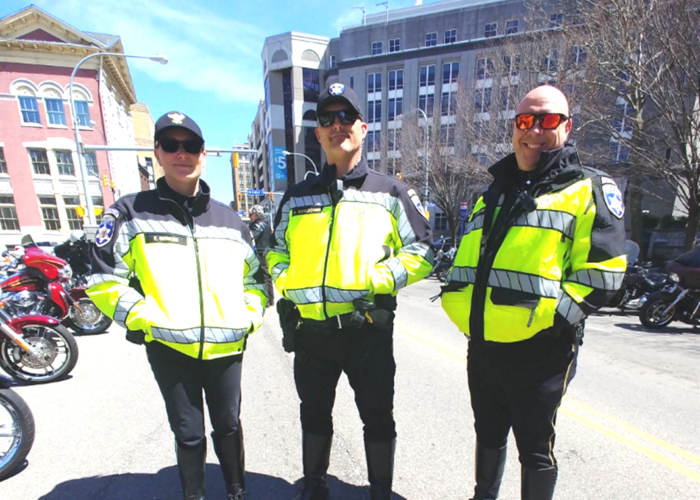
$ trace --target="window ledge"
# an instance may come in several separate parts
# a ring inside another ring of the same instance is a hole
[[[54,129],[67,129],[69,128],[65,125],[55,124],[49,124],[48,123],[47,128]]]
[[[21,126],[26,127],[43,128],[43,124],[39,123],[27,122],[23,122],[22,121]]]

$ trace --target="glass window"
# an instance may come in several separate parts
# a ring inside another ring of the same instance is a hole
[[[427,47],[436,46],[437,44],[437,33],[427,33],[425,36],[425,46]]]
[[[372,45],[372,55],[378,55],[382,54],[383,51],[382,46],[382,42],[373,42]]]
[[[265,100],[266,111],[269,110],[270,102],[270,93],[269,82],[269,78],[265,78],[264,84],[264,88]]]
[[[398,38],[396,39],[390,39],[389,42],[389,52],[396,52],[401,50],[400,45],[400,39]]]
[[[368,153],[375,152],[381,152],[381,133],[378,129],[374,131],[368,131],[367,134],[366,145]]]
[[[19,230],[19,225],[15,205],[13,194],[2,194],[0,197],[0,230]]]
[[[93,176],[98,176],[98,169],[96,160],[96,156],[94,152],[84,153],[84,159],[88,175],[88,176],[92,175]],[[147,158],[147,164],[150,159],[151,158]]]
[[[489,37],[493,37],[497,35],[497,23],[488,23],[484,25],[484,37],[488,38]]]
[[[45,98],[45,102],[48,116],[49,124],[56,125],[66,125],[66,121],[62,99],[50,98]]]
[[[19,96],[20,110],[22,115],[22,119],[23,123],[35,123],[40,124],[41,122],[38,110],[38,106],[36,97],[32,96]]]
[[[35,174],[43,174],[47,175],[50,174],[49,165],[47,155],[45,150],[29,150],[30,157],[33,168]]]
[[[481,80],[489,79],[493,77],[494,66],[492,60],[488,58],[481,58],[477,60],[476,69],[476,79]]]
[[[8,174],[7,168],[7,165],[4,154],[4,148],[0,147],[0,173]]]
[[[381,122],[381,100],[374,101],[368,101],[367,105],[368,109],[367,118],[367,123]]]
[[[395,120],[395,117],[402,114],[402,98],[389,98],[388,103],[388,120],[391,121]]]
[[[520,55],[515,55],[513,56],[503,56],[504,76],[517,76],[519,73]]]
[[[444,34],[444,43],[447,44],[455,43],[456,39],[456,29],[451,29],[453,30],[446,30]]]
[[[474,102],[476,112],[487,112],[491,104],[492,90],[491,88],[483,88],[475,90],[475,100]]]
[[[613,129],[619,134],[631,135],[632,131],[632,122],[630,118],[633,113],[632,107],[625,103],[616,105],[616,115],[613,120]]]
[[[434,109],[434,94],[429,94],[427,95],[423,95],[419,96],[419,108],[426,113],[427,117],[432,117]]]
[[[434,219],[434,223],[435,225],[434,230],[447,230],[448,228],[448,221],[447,216],[443,213],[436,213]]]
[[[75,209],[80,205],[79,197],[75,196],[71,197],[64,196],[63,199],[66,209],[66,213],[70,229],[73,230],[78,230],[83,229],[83,221],[82,217],[79,217]]]
[[[335,68],[337,65],[336,57],[335,55],[331,55],[329,59],[330,61],[330,66],[331,68]]]
[[[561,13],[555,13],[550,16],[550,27],[559,27],[563,25],[563,14]]]
[[[91,126],[88,102],[86,101],[74,101],[75,110],[76,114],[76,119],[79,126],[89,127]]]
[[[319,93],[319,70],[316,69],[302,68],[303,82],[304,102],[317,102]]]
[[[74,176],[75,172],[71,152],[67,151],[56,151],[55,153],[59,175]]]
[[[584,48],[579,46],[574,46],[571,50],[569,65],[570,68],[576,66],[581,66],[585,64],[587,59],[587,54]]]
[[[456,93],[444,92],[441,97],[441,116],[448,116],[456,114]]]
[[[549,74],[557,72],[558,54],[558,50],[551,50],[548,54],[543,57],[542,61],[542,65],[541,72],[544,73],[549,73]]]
[[[60,222],[55,196],[40,196],[38,197],[45,229],[48,230],[60,230]]]
[[[396,90],[403,89],[403,70],[389,70],[389,75],[388,90]]]
[[[629,147],[621,142],[615,140],[611,140],[610,145],[610,156],[613,161],[620,162],[625,162],[629,160]]]
[[[505,110],[515,109],[517,105],[518,86],[512,86],[508,87],[501,87],[501,101],[502,109]]]
[[[350,88],[353,88],[354,90],[354,76],[350,76],[349,82],[350,84]]]
[[[367,93],[379,92],[381,91],[382,77],[381,79],[382,73],[369,73],[367,80]]]
[[[419,82],[420,87],[431,86],[435,84],[435,65],[431,65],[425,66],[420,67]]]
[[[454,62],[452,63],[447,63],[443,65],[443,84],[447,84],[457,82],[459,73],[459,62]]]
[[[519,25],[519,20],[515,19],[517,20],[511,20],[506,22],[506,35],[514,34],[518,33]]]

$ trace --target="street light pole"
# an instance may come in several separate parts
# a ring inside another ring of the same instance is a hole
[[[73,69],[70,79],[69,88],[69,96],[77,155],[82,178],[83,189],[85,195],[89,224],[94,225],[96,224],[93,204],[89,188],[89,181],[86,167],[83,155],[83,148],[76,111],[73,92],[73,86],[74,78],[80,66],[89,59],[96,57],[110,56],[126,58],[132,58],[147,59],[167,65],[168,57],[159,55],[151,56],[129,55],[120,53],[98,52],[87,56],[80,60]]]
[[[316,165],[312,159],[306,155],[300,153],[292,152],[286,150],[282,152],[284,156],[289,156],[289,155],[305,157],[303,158],[307,159],[311,163],[314,169],[316,175],[319,175],[319,173]]]

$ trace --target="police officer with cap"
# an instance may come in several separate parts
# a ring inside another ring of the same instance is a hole
[[[272,247],[273,241],[271,228],[267,218],[261,205],[255,205],[250,208],[248,215],[250,219],[249,227],[253,236],[255,242],[256,248],[265,277],[266,292],[268,297],[268,307],[274,305],[273,294],[273,286],[267,268],[266,262],[264,256],[268,248]]]
[[[289,188],[282,199],[275,221],[275,245],[266,256],[271,275],[281,296],[278,307],[285,338],[285,348],[295,352],[294,369],[296,388],[301,401],[303,468],[304,477],[300,500],[326,500],[329,494],[326,478],[333,433],[332,411],[337,383],[342,372],[348,377],[364,427],[364,440],[371,500],[388,500],[391,495],[396,431],[393,410],[395,365],[392,343],[394,312],[399,290],[426,277],[432,267],[431,229],[416,193],[397,179],[371,170],[362,156],[362,144],[368,130],[355,91],[341,83],[331,83],[318,97],[316,135],[327,157],[321,173]]]
[[[205,164],[204,138],[199,126],[185,114],[174,110],[159,118],[155,126],[155,155],[165,172],[154,190],[123,196],[107,210],[98,229],[92,254],[92,271],[87,292],[98,308],[127,330],[127,339],[145,345],[149,362],[163,397],[170,426],[175,437],[177,462],[185,500],[201,500],[205,494],[206,442],[203,399],[204,392],[213,429],[212,442],[222,468],[229,500],[245,499],[244,450],[240,417],[242,359],[247,337],[261,325],[266,301],[262,274],[249,229],[234,210],[210,198],[210,188],[200,177]]]

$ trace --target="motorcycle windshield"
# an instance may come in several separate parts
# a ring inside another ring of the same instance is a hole
[[[627,256],[627,262],[629,266],[634,265],[640,253],[640,249],[637,243],[631,240],[625,240],[625,252]]]

